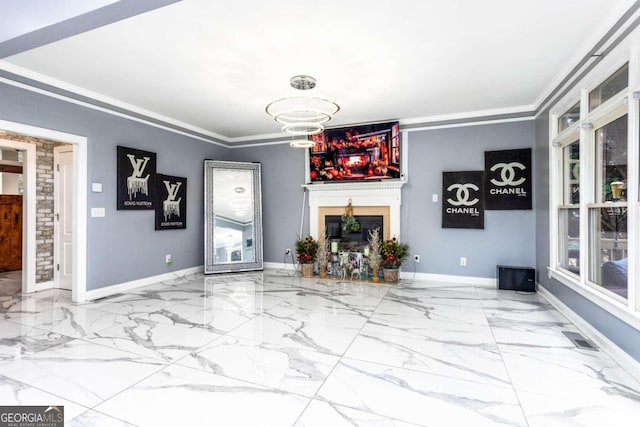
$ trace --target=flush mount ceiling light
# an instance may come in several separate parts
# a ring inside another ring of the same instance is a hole
[[[335,103],[326,99],[305,95],[300,95],[279,99],[268,104],[265,110],[275,121],[283,125],[282,131],[294,135],[311,135],[321,133],[324,129],[323,124],[329,121],[341,108]],[[304,75],[298,75],[290,78],[290,84],[293,89],[302,93],[313,89],[316,85],[316,81],[313,77]],[[290,144],[293,146],[295,141]]]

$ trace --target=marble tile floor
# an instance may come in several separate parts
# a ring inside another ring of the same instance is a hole
[[[561,332],[578,330],[537,294],[521,294],[484,287],[421,282],[403,282],[393,286],[303,278],[268,272],[211,276],[195,275],[153,285],[86,304],[73,304],[67,291],[51,290],[28,296],[13,288],[0,286],[0,405],[63,405],[69,426],[407,426],[636,426],[640,417],[640,384],[603,352],[577,349]]]

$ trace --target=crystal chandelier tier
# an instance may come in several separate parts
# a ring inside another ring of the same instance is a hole
[[[290,79],[290,84],[293,89],[300,92],[300,95],[292,96],[276,100],[267,105],[265,110],[275,121],[283,125],[281,131],[296,136],[307,136],[321,133],[324,129],[323,124],[329,121],[341,108],[333,101],[304,94],[316,87],[316,81],[313,77],[305,75],[296,75]]]

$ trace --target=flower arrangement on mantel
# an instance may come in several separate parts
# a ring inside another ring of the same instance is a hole
[[[380,253],[382,260],[382,267],[386,269],[399,269],[403,261],[408,257],[409,251],[409,246],[404,243],[400,243],[399,240],[394,237],[381,243],[380,248]]]
[[[311,236],[296,241],[296,250],[298,262],[301,264],[310,264],[315,262],[317,258],[318,246],[318,242]]]

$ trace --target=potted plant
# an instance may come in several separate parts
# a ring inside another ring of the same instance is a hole
[[[301,266],[302,274],[305,277],[313,277],[313,265],[317,258],[318,242],[311,236],[309,236],[304,239],[300,239],[296,241],[296,250],[298,261]]]
[[[329,242],[327,239],[326,229],[320,236],[318,240],[318,244],[317,259],[319,265],[321,278],[326,278],[327,274],[327,268],[329,257]]]
[[[380,252],[381,241],[380,243],[379,227],[369,231],[369,235],[368,239],[369,245],[369,255],[367,259],[368,264],[372,271],[372,281],[376,283],[379,281],[378,273],[382,259]]]
[[[407,258],[409,251],[409,247],[407,244],[401,243],[395,238],[382,242],[380,249],[380,254],[382,259],[383,273],[385,282],[394,283],[398,281],[399,273],[399,269],[403,261]]]

